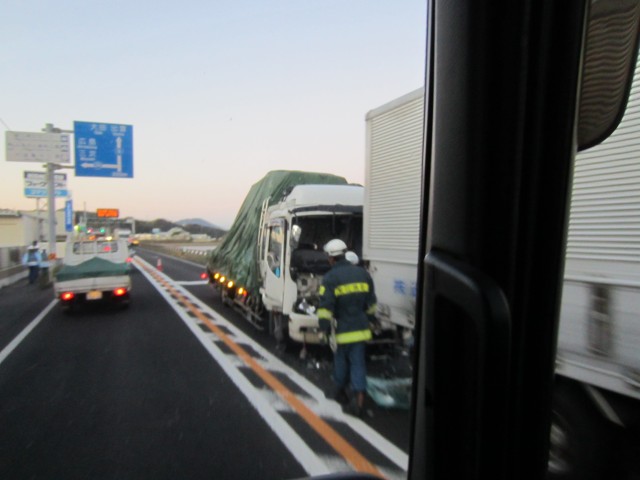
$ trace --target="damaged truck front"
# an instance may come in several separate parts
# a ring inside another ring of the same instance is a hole
[[[211,284],[220,292],[224,302],[235,307],[258,328],[268,330],[278,341],[291,340],[304,343],[319,343],[318,320],[315,313],[318,303],[318,292],[323,276],[330,267],[322,246],[333,238],[341,238],[356,254],[361,255],[363,186],[347,184],[344,178],[332,175],[307,172],[273,171],[253,186],[241,208],[231,229],[209,260],[207,269]]]

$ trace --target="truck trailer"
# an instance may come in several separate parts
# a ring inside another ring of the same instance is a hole
[[[418,89],[368,112],[366,118],[365,179],[365,196],[363,216],[363,261],[372,276],[376,290],[378,310],[376,316],[381,329],[394,332],[398,341],[405,344],[411,339],[415,321],[415,308],[420,217],[422,169],[423,103],[424,89]]]
[[[640,76],[636,73],[626,113],[616,131],[602,144],[577,154],[575,161],[558,338],[549,470],[551,478],[593,478],[604,469],[628,460],[640,451],[640,142]],[[417,90],[368,112],[363,244],[363,257],[375,282],[380,316],[406,334],[414,325],[418,247],[424,89]]]
[[[640,452],[640,143],[640,78],[638,62],[625,115],[618,127],[606,141],[578,154],[575,159],[556,361],[556,381],[551,442],[550,472],[557,478],[590,478]],[[627,439],[633,439],[633,445],[628,444]]]

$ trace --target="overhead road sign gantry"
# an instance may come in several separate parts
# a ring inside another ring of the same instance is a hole
[[[5,135],[6,161],[49,163],[70,163],[70,143],[69,134],[65,133],[54,133],[20,132],[6,131]]]
[[[120,178],[133,178],[133,129],[132,125],[126,125],[92,122],[85,122],[75,121],[74,126],[75,160],[75,172],[76,176]]]

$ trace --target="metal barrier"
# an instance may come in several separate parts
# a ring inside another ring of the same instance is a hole
[[[26,246],[10,246],[6,247],[0,247],[0,288],[11,284],[27,276],[27,269],[22,264],[22,256],[26,250]]]

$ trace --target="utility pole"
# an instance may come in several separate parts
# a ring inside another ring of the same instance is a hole
[[[57,227],[55,204],[55,170],[63,168],[74,168],[72,167],[65,167],[49,161],[45,166],[46,167],[47,181],[48,214],[49,230],[48,238],[49,240],[49,254],[56,255],[57,251],[57,244],[56,225]],[[47,123],[42,132],[49,133],[73,133],[73,130],[63,130],[54,127],[52,123]]]

